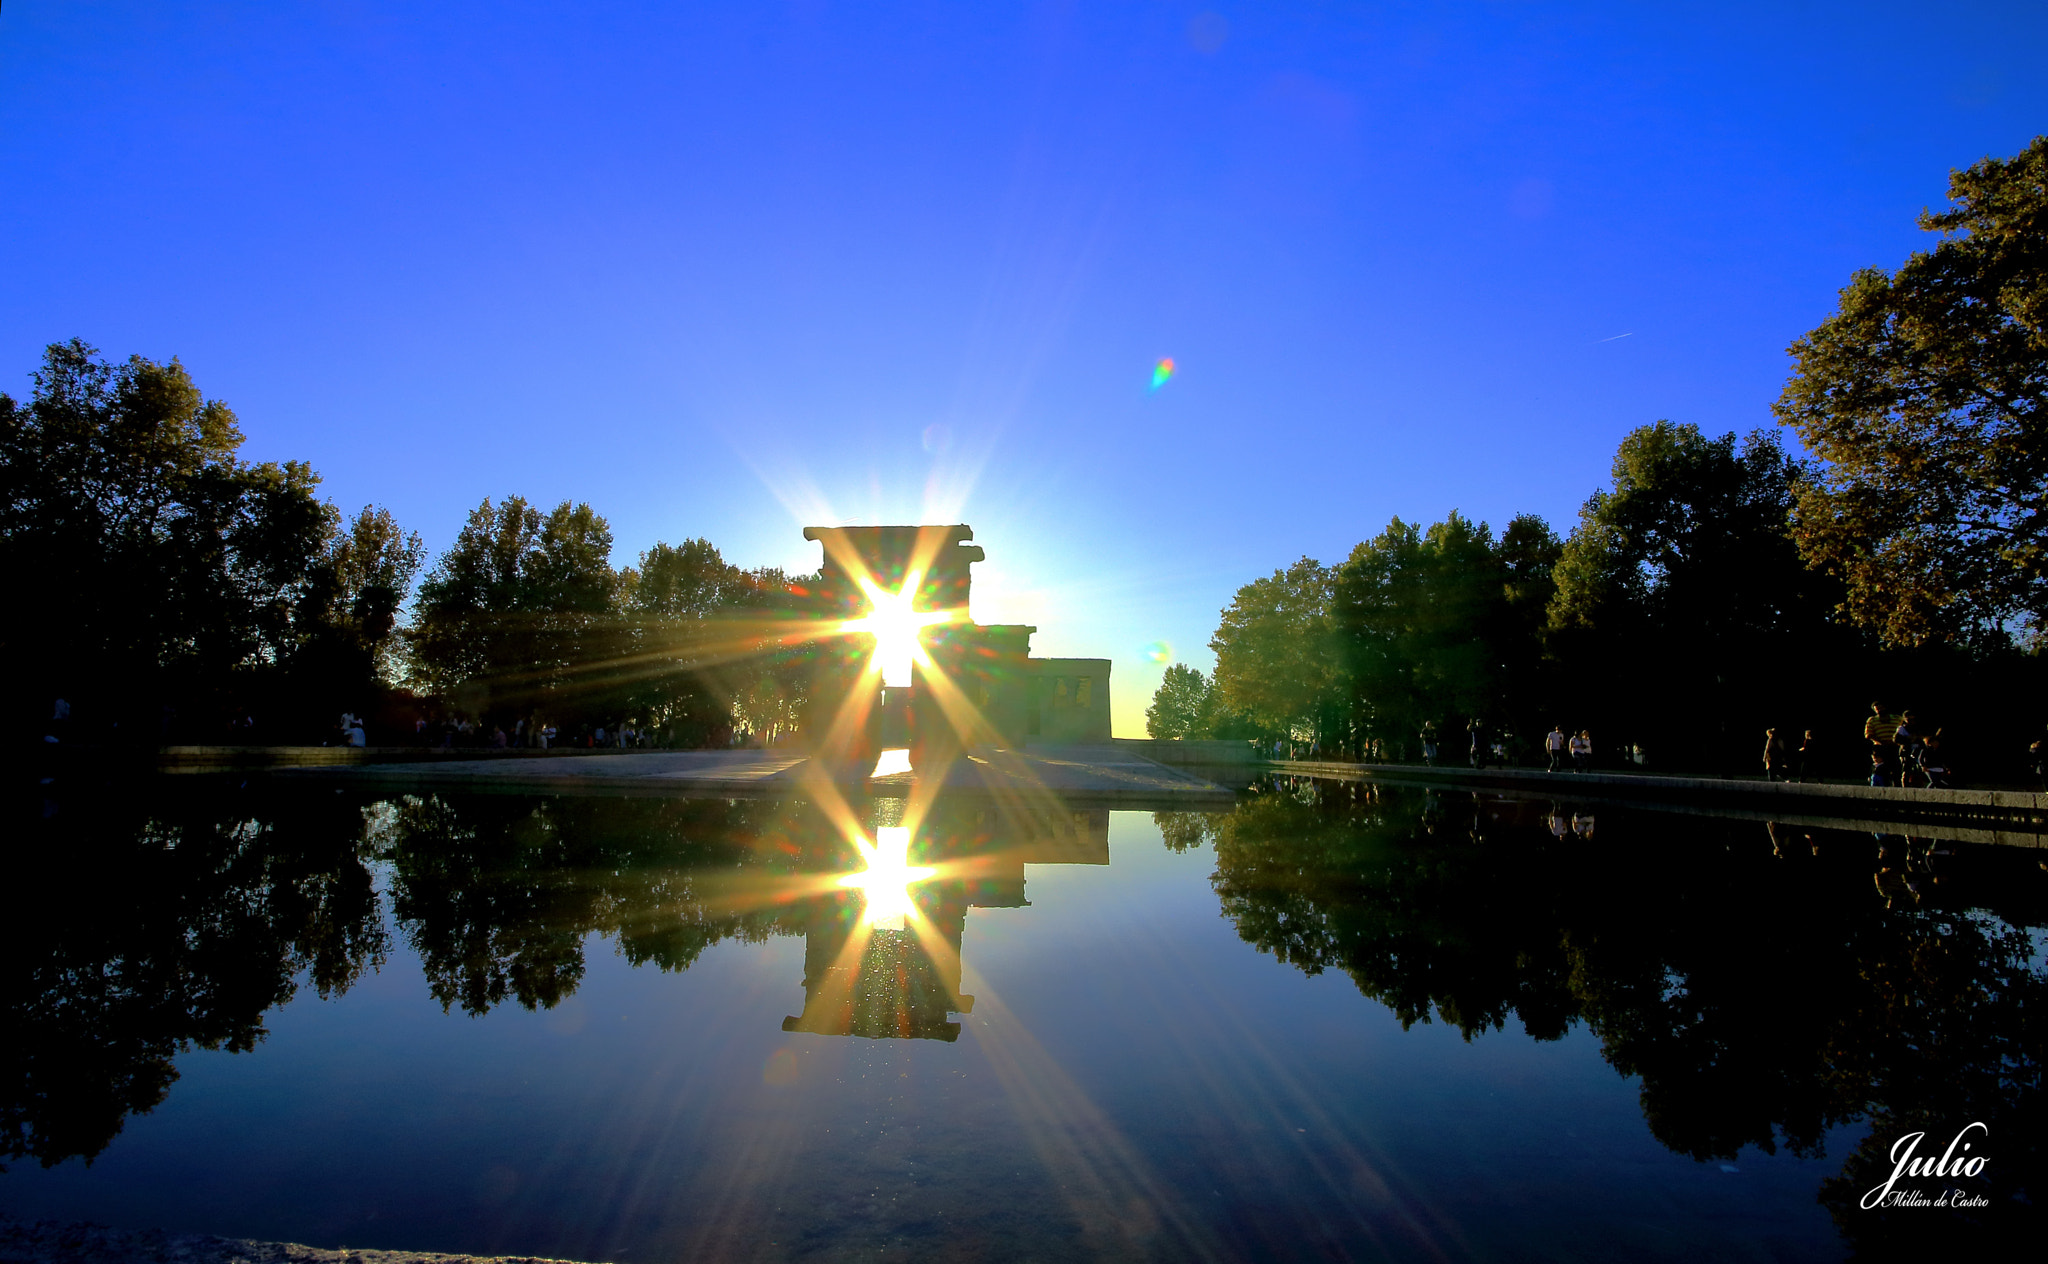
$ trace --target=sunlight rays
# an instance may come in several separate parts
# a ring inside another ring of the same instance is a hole
[[[929,880],[938,872],[934,867],[910,865],[907,859],[912,830],[899,826],[877,828],[875,844],[856,843],[867,865],[863,870],[838,878],[839,885],[861,891],[866,902],[865,923],[870,930],[902,930],[915,909],[909,890],[911,886]]]
[[[869,614],[841,623],[841,634],[866,634],[874,637],[873,661],[885,687],[898,688],[911,686],[913,664],[929,669],[932,663],[921,642],[921,633],[928,627],[959,620],[962,614],[959,610],[919,611],[913,607],[924,574],[914,570],[894,593],[862,576],[857,581],[870,604]]]

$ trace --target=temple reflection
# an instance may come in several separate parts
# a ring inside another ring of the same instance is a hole
[[[957,1041],[962,1025],[952,1016],[972,1013],[975,998],[963,991],[961,951],[969,908],[1026,908],[1025,864],[1109,864],[1107,810],[1019,812],[984,807],[932,812],[913,838],[902,827],[876,826],[878,849],[887,845],[892,831],[903,831],[908,861],[930,874],[899,889],[911,905],[905,916],[888,909],[878,923],[873,902],[862,908],[842,904],[816,908],[804,931],[806,938],[803,1012],[783,1019],[782,1030],[819,1035]],[[896,891],[877,892],[870,886],[863,894],[868,901],[894,898]]]

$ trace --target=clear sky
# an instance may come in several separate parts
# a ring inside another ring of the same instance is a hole
[[[1823,318],[1854,267],[1898,263],[1953,167],[2018,150],[2048,125],[2048,4],[1248,4],[520,3],[101,3],[10,0],[0,17],[0,389],[21,396],[44,343],[79,335],[114,356],[176,357],[241,416],[251,458],[310,460],[345,510],[382,502],[439,550],[484,496],[588,500],[613,523],[621,564],[655,541],[705,535],[741,565],[815,566],[805,523],[967,521],[990,555],[976,576],[976,618],[1038,623],[1037,653],[1113,658],[1117,732],[1136,736],[1158,672],[1148,642],[1206,669],[1216,615],[1239,585],[1305,554],[1333,563],[1393,517],[1544,515],[1565,530],[1628,428],[1663,417],[1721,432],[1767,426],[1791,340]],[[1179,371],[1148,391],[1160,356]]]

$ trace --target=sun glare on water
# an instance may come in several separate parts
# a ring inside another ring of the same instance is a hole
[[[907,855],[911,832],[907,827],[882,827],[876,830],[877,841],[872,845],[855,840],[867,863],[867,869],[839,878],[840,885],[862,890],[866,901],[866,923],[872,930],[903,930],[912,908],[909,887],[932,877],[937,872],[934,868],[908,865]]]

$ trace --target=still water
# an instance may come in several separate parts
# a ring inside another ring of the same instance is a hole
[[[859,803],[836,823],[806,802],[321,793],[252,783],[47,796],[10,828],[4,908],[5,1049],[0,1051],[0,1213],[344,1246],[586,1259],[1829,1259],[1922,1241],[1948,1249],[2029,1226],[2039,1186],[2048,876],[2028,850],[1440,791],[1282,780],[1263,783],[1227,814],[1026,811],[943,801],[907,823],[901,799]],[[1900,1136],[1923,1130],[1936,1150],[1973,1121],[1985,1209],[1859,1208]],[[864,862],[850,830],[931,872],[890,892],[841,882]]]

